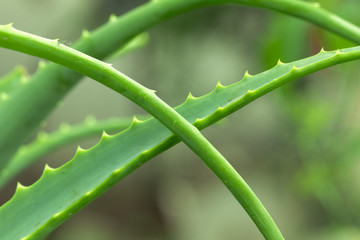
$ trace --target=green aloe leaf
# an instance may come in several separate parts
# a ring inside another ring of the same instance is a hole
[[[101,60],[114,53],[114,51],[137,35],[153,26],[182,13],[201,7],[224,4],[240,4],[269,9],[304,19],[360,44],[360,28],[320,8],[318,4],[302,1],[264,0],[251,1],[247,0],[162,0],[160,1],[152,1],[137,8],[120,18],[112,17],[109,22],[93,32],[84,31],[81,39],[73,45],[74,48]],[[38,71],[32,77],[29,82],[22,87],[6,101],[0,101],[0,116],[7,116],[0,119],[0,126],[7,126],[0,136],[0,169],[6,164],[19,147],[33,135],[40,124],[56,106],[61,99],[77,84],[82,76],[68,69],[52,64],[40,66]],[[26,124],[21,120],[27,118]],[[7,40],[1,36],[2,41]],[[33,109],[37,109],[36,113]]]
[[[155,95],[155,92],[144,87],[132,79],[117,71],[110,65],[100,61],[64,45],[59,43],[58,40],[50,40],[20,31],[15,29],[10,25],[0,26],[0,33],[6,40],[0,42],[4,47],[23,52],[36,56],[42,57],[61,64],[92,78],[126,97],[138,105],[151,114],[170,130],[201,158],[204,162],[220,179],[244,208],[266,239],[284,239],[273,220],[259,200],[247,184],[236,171],[213,145],[201,134],[197,128],[187,121],[178,113]]]
[[[108,119],[100,121],[96,120],[94,117],[88,116],[84,123],[73,126],[63,123],[58,130],[53,133],[49,134],[45,132],[39,132],[37,136],[36,140],[27,145],[22,146],[12,159],[0,172],[0,189],[4,186],[16,175],[21,171],[25,169],[30,165],[39,160],[44,156],[66,145],[69,145],[84,139],[94,136],[99,135],[104,131],[116,131],[118,132],[127,128],[132,123],[132,118]],[[141,115],[141,119],[145,118]]]
[[[168,129],[155,119],[151,119],[144,121],[134,120],[132,125],[126,130],[114,136],[104,134],[100,142],[89,150],[78,149],[77,153],[72,160],[59,168],[53,169],[47,166],[41,178],[31,186],[25,187],[19,184],[14,197],[0,208],[0,221],[5,224],[0,225],[1,239],[38,239],[45,236],[64,221],[89,203],[120,180],[154,156],[164,151],[179,141]],[[195,98],[190,95],[185,102],[174,109],[186,119],[200,129],[204,128],[223,118],[259,97],[289,81],[333,65],[351,60],[360,59],[360,46],[331,52],[322,51],[317,55],[301,60],[290,63],[279,63],[274,68],[254,76],[246,74],[241,81],[226,87],[218,84],[214,91],[200,98]]]

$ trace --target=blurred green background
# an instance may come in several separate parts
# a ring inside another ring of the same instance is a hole
[[[202,131],[210,141],[222,152],[245,179],[265,205],[287,239],[360,239],[360,130],[358,125],[360,114],[359,97],[360,71],[358,61],[327,69],[291,83],[257,100],[221,122]],[[211,91],[219,80],[226,85],[240,80],[246,70],[255,74],[274,66],[279,58],[286,62],[313,55],[323,47],[328,50],[354,45],[303,21],[268,11],[238,6],[226,5],[197,10],[178,17],[151,29],[149,42],[145,47],[112,62],[115,68],[152,89],[156,89],[159,96],[172,106],[182,103],[190,90],[194,96],[200,96]],[[183,144],[179,144],[146,164],[66,222],[49,236],[49,240],[66,240],[165,239],[176,240],[191,239],[204,240],[227,239],[263,239],[245,212],[228,191],[201,161]],[[0,24],[14,23],[16,28],[49,38],[59,38],[64,43],[70,45],[79,37],[83,29],[91,30],[106,22],[110,14],[120,15],[146,2],[138,0],[101,1],[97,0],[2,0],[0,11]],[[144,113],[141,109],[124,98],[90,79],[85,79],[67,97],[61,106],[49,116],[45,130],[52,131],[63,122],[74,124],[81,122],[90,114],[101,120],[113,116],[123,117]],[[13,195],[17,180],[27,186],[38,179],[46,162],[53,167],[59,166],[73,157],[77,146],[70,146],[49,156],[23,174],[0,193],[1,204]],[[4,75],[17,65],[25,65],[30,75],[36,70],[39,59],[0,48],[0,75]],[[360,26],[359,0],[321,0],[323,7]],[[90,139],[79,144],[85,148],[94,145],[99,139]]]

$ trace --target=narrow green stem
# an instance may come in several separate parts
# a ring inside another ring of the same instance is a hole
[[[310,2],[294,0],[290,1],[286,0],[273,0],[275,1],[263,0],[256,1],[248,0],[255,3],[250,4],[258,7],[271,9],[275,11],[281,12],[285,14],[294,16],[305,20],[311,22],[316,25],[322,28],[339,35],[355,43],[360,44],[360,29],[358,25],[353,24],[330,12],[326,10],[321,8],[319,3],[315,2],[312,3]]]
[[[10,24],[0,28],[0,37],[5,38],[0,44],[4,47],[47,59],[70,68],[89,77],[94,79],[121,94],[140,106],[156,118],[183,141],[187,146],[195,152],[220,179],[227,187],[248,213],[263,235],[267,239],[284,239],[271,217],[250,188],[231,165],[227,161],[200,132],[198,129],[188,122],[177,112],[156,96],[155,92],[144,87],[140,84],[116,70],[110,65],[61,44],[56,40],[49,40],[14,29]]]
[[[107,53],[112,51],[111,47],[116,42],[120,44],[132,37],[162,22],[186,12],[204,7],[211,6],[229,4],[244,5],[271,10],[299,18],[303,19],[320,27],[330,31],[356,43],[360,44],[360,28],[356,25],[351,23],[324,9],[322,9],[318,3],[312,3],[304,1],[292,0],[293,1],[285,0],[162,0],[158,1],[151,1],[143,5],[136,8],[127,14],[121,16],[118,20],[105,25],[91,33],[92,39],[83,39],[73,46],[83,52],[91,50],[94,55],[88,54],[98,58],[103,58]],[[94,49],[101,44],[103,47],[99,49]],[[115,32],[119,32],[119,36],[113,36]]]

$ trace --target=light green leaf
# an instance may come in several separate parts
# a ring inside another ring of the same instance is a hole
[[[72,46],[76,49],[98,59],[102,59],[112,54],[117,49],[125,44],[131,39],[155,25],[175,16],[194,9],[213,5],[228,4],[239,4],[274,10],[283,13],[304,19],[360,44],[360,28],[321,8],[315,3],[294,0],[290,1],[278,0],[259,0],[255,1],[245,0],[163,0],[160,1],[152,1],[137,8],[125,15],[118,18],[113,15],[108,23],[92,32],[84,31],[81,39]],[[61,99],[77,84],[82,76],[68,69],[52,64],[40,66],[38,71],[33,75],[28,84],[24,85],[8,102],[0,102],[0,116],[7,116],[0,119],[0,126],[7,126],[0,136],[0,169],[6,164],[19,147],[33,135],[40,124],[56,106]],[[6,37],[2,36],[0,40],[6,44]],[[28,120],[25,125],[22,120],[26,118]],[[33,109],[37,109],[36,113]]]
[[[114,136],[103,135],[102,140],[95,146],[88,150],[83,150],[79,148],[74,159],[56,170],[46,167],[42,176],[36,183],[28,187],[19,186],[13,198],[0,208],[0,221],[5,224],[0,225],[1,240],[20,239],[38,239],[43,237],[76,212],[85,206],[113,185],[154,156],[164,151],[178,142],[177,138],[159,122],[153,118],[145,121],[134,120],[130,128]],[[277,66],[269,70],[254,76],[246,74],[242,80],[232,85],[225,87],[218,84],[214,91],[200,98],[195,98],[190,95],[187,100],[175,109],[181,115],[200,129],[210,125],[259,97],[289,81],[342,62],[360,59],[360,47],[356,47],[337,51],[327,52],[323,51],[312,57],[286,64],[279,62]],[[58,186],[64,186],[61,190]]]

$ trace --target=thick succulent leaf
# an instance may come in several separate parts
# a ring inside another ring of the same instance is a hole
[[[51,110],[55,108],[70,88],[74,86],[82,76],[71,70],[54,64],[50,64],[40,61],[38,69],[34,75],[29,78],[25,71],[18,80],[10,81],[6,80],[0,82],[0,116],[0,126],[8,126],[1,129],[0,142],[0,169],[4,167],[16,151],[35,131],[39,127]],[[115,53],[110,59],[114,59],[137,49],[145,45],[148,41],[148,37],[147,33],[141,33],[130,40],[127,39],[117,45],[112,43]],[[88,42],[94,39],[89,32],[84,31],[82,38],[83,42]],[[76,44],[81,47],[85,44]],[[11,72],[8,76],[15,75]],[[20,67],[17,72],[21,71]]]
[[[71,161],[59,168],[53,169],[47,166],[41,178],[31,186],[25,187],[19,184],[13,198],[3,205],[0,210],[0,238],[5,240],[20,239],[38,239],[44,236],[76,212],[85,206],[121,179],[140,166],[146,161],[177,143],[178,139],[165,127],[154,118],[144,121],[134,120],[132,125],[126,130],[114,136],[110,136],[104,133],[102,138],[97,145],[88,150],[78,149],[77,153]],[[252,77],[247,73],[241,81],[226,87],[218,84],[214,91],[200,98],[195,98],[190,95],[185,102],[175,109],[191,123],[201,129],[221,119],[257,98],[289,81],[322,69],[342,62],[360,59],[360,47],[355,47],[338,51],[327,52],[323,51],[312,57],[286,64],[279,62],[274,68]]]
[[[14,29],[11,25],[0,28],[0,35],[7,40],[0,42],[2,46],[44,58],[66,66],[83,74],[109,87],[115,91],[123,95],[144,109],[156,118],[170,130],[201,158],[204,162],[225,185],[231,192],[236,199],[243,207],[266,239],[284,239],[273,220],[259,200],[246,183],[236,171],[208,140],[201,134],[199,130],[190,123],[172,108],[155,95],[154,91],[146,88],[127,76],[117,71],[110,65],[59,43],[58,40],[50,40]]]
[[[0,189],[9,181],[21,171],[25,169],[30,165],[39,160],[44,156],[66,145],[69,145],[84,139],[94,136],[99,135],[104,131],[118,132],[127,128],[131,124],[132,118],[116,118],[99,121],[90,116],[86,118],[84,123],[75,126],[71,126],[65,123],[61,124],[59,129],[55,132],[50,134],[42,131],[38,133],[37,137],[34,141],[27,145],[22,146],[9,163],[4,168],[0,170]],[[145,119],[145,116],[140,116],[141,119]]]
[[[84,31],[81,39],[72,46],[76,49],[101,60],[108,56],[121,46],[137,35],[155,25],[170,18],[190,10],[211,5],[228,4],[240,4],[269,9],[304,19],[354,41],[360,43],[360,28],[320,8],[318,4],[301,1],[267,0],[260,0],[254,1],[244,0],[162,0],[160,1],[152,1],[138,8],[119,18],[111,17],[109,22],[93,32]],[[42,67],[32,77],[28,84],[24,85],[11,99],[2,103],[0,98],[0,115],[5,117],[0,118],[0,126],[7,126],[0,136],[0,169],[6,164],[19,147],[33,135],[42,122],[74,85],[78,83],[81,75],[70,70],[51,64]],[[6,37],[2,37],[1,40],[6,42]],[[22,119],[27,119],[26,123]]]

